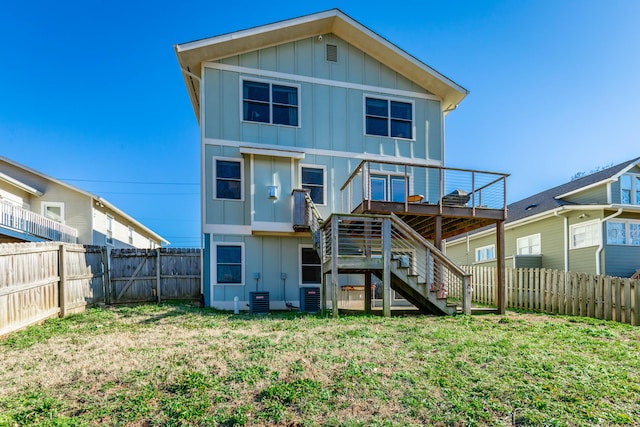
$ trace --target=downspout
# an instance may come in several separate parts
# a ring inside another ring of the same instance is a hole
[[[603,251],[604,243],[604,236],[601,236],[601,240],[595,255],[596,259],[596,274],[601,275],[601,252]],[[602,227],[605,222],[618,216],[623,212],[623,208],[619,208],[615,213],[611,215],[600,220],[600,228],[602,232]]]
[[[564,271],[568,273],[569,267],[568,263],[569,259],[569,254],[568,237],[567,239],[568,233],[568,218],[565,216],[563,216],[563,241],[564,263]],[[559,217],[559,211],[555,209],[554,214],[557,217]]]

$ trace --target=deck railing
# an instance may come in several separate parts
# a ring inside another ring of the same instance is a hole
[[[6,201],[0,201],[0,225],[7,228],[32,236],[52,241],[58,241],[68,243],[77,243],[77,230],[46,217],[14,205]]]
[[[492,172],[434,166],[414,165],[396,162],[370,161],[365,160],[361,162],[340,189],[341,212],[350,213],[360,204],[375,201],[387,201],[405,203],[405,209],[411,203],[425,203],[442,207],[447,206],[467,207],[475,209],[493,209],[506,210],[506,182],[507,174]]]
[[[384,259],[386,247],[390,252],[388,256],[402,267],[407,268],[410,275],[418,277],[418,283],[426,283],[430,291],[436,292],[439,298],[451,298],[461,301],[465,313],[470,312],[469,282],[468,274],[447,258],[431,243],[394,215],[371,215],[333,214],[322,226],[322,264],[332,261],[334,254],[344,260],[350,258],[361,258],[360,264],[354,261],[353,266],[360,265],[367,269],[367,260]]]

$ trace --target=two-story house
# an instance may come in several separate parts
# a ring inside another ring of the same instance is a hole
[[[416,305],[420,297],[401,287],[409,275],[417,277],[423,292],[427,281],[444,296],[444,279],[434,279],[443,269],[427,262],[445,237],[490,224],[501,224],[505,217],[505,175],[444,168],[444,118],[466,96],[467,90],[335,8],[328,11],[177,45],[175,51],[201,131],[202,232],[204,245],[203,288],[205,305],[230,310],[237,299],[242,310],[250,304],[252,292],[269,292],[271,309],[283,309],[300,304],[300,288],[332,284],[324,297],[335,304],[342,291],[364,290],[366,308],[370,304],[372,280],[384,290],[382,298],[388,302],[391,289],[396,300],[407,298]],[[382,238],[385,232],[406,234],[392,244]],[[391,269],[400,261],[407,265],[404,272]],[[337,213],[360,215],[339,217]]]
[[[505,224],[505,252],[508,264],[520,268],[545,268],[584,273],[629,277],[640,269],[640,157],[571,181],[508,205],[509,217]],[[446,241],[446,254],[460,264],[495,265],[494,230],[488,229]]]
[[[168,241],[103,198],[58,180],[4,157],[0,157],[0,243],[56,241],[105,246],[109,248],[155,248],[167,245]]]

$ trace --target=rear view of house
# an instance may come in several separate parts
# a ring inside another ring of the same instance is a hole
[[[467,90],[336,9],[183,44],[174,47],[201,131],[201,197],[204,250],[204,296],[206,305],[230,310],[238,299],[241,308],[251,307],[256,296],[268,297],[270,309],[282,309],[303,304],[305,288],[317,289],[331,281],[331,290],[322,293],[336,305],[337,297],[370,300],[372,282],[393,295],[394,302],[421,304],[430,288],[424,284],[444,269],[430,260],[444,238],[488,224],[501,224],[505,218],[504,175],[444,168],[444,118],[467,95]],[[405,233],[406,247],[384,247],[386,233]],[[424,309],[448,313],[445,305],[424,300]],[[390,273],[389,256],[402,267]],[[337,244],[331,264],[331,242]]]
[[[107,201],[100,197],[43,174],[9,159],[0,156],[0,243],[55,241],[105,246],[112,248],[155,248],[168,244],[165,239]]]

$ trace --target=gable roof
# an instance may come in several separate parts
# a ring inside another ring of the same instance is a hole
[[[545,212],[559,207],[576,204],[562,199],[565,197],[593,187],[617,180],[621,175],[640,163],[640,157],[639,157],[599,171],[552,188],[508,205],[508,218],[506,223],[512,222]]]
[[[44,174],[26,166],[0,155],[0,162],[4,162],[45,180],[59,185],[97,201],[110,210],[146,232],[157,240],[162,244],[162,242],[169,244],[170,242],[147,227],[109,202],[101,197]],[[0,179],[10,183],[18,188],[27,187],[27,184],[21,182],[0,172]],[[44,192],[34,187],[28,186],[29,189],[21,188],[25,191],[37,196],[42,196]]]
[[[174,46],[196,116],[200,120],[200,95],[199,91],[202,62],[219,60],[228,57],[310,37],[332,33],[365,52],[365,53],[439,97],[443,100],[443,109],[447,111],[454,110],[468,93],[466,89],[446,77],[337,9],[332,9],[327,11],[204,39],[176,45]]]

